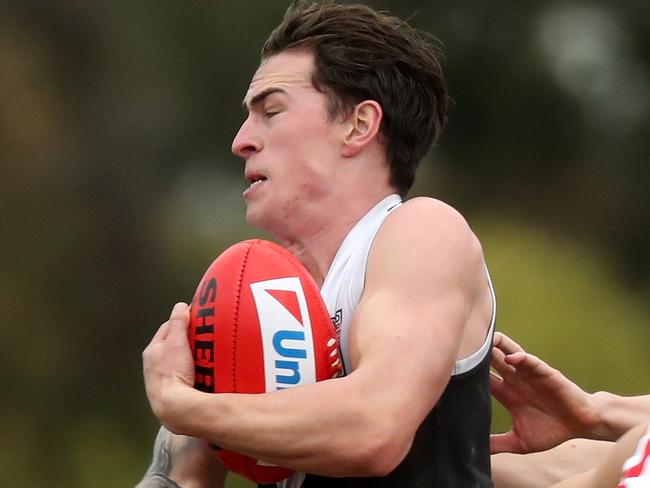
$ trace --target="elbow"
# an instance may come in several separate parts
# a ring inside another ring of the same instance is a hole
[[[368,434],[357,446],[351,471],[353,471],[353,476],[366,477],[381,477],[386,476],[392,472],[402,461],[406,456],[410,449],[412,439],[405,439],[403,434],[396,433],[393,429],[377,429],[373,432]]]

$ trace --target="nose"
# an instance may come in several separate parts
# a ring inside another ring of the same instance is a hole
[[[253,154],[260,151],[262,147],[262,144],[259,137],[254,136],[253,125],[249,116],[243,123],[235,137],[232,144],[231,150],[235,155],[244,159],[248,159]]]

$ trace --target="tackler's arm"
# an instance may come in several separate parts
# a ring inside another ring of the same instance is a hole
[[[152,463],[141,481],[135,488],[222,488],[227,473],[225,467],[214,458],[203,441],[191,437],[175,435],[161,426],[154,445]]]

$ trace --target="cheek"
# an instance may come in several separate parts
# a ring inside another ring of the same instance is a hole
[[[307,199],[313,201],[318,199],[327,193],[326,190],[326,185],[322,181],[318,182],[313,180],[305,182],[301,182],[299,194],[297,195],[297,199]]]
[[[332,179],[331,164],[333,164],[324,153],[317,154],[313,151],[309,158],[302,159],[301,167],[296,170],[295,181],[296,185],[303,197],[315,199],[327,193],[327,189],[333,184]]]
[[[326,177],[316,177],[316,176],[308,180],[301,181],[295,196],[294,203],[302,205],[307,205],[311,207],[325,207],[329,206],[330,198],[332,191],[332,187],[336,184]]]
[[[283,162],[283,179],[289,185],[284,189],[289,190],[287,196],[293,202],[302,199],[315,199],[327,193],[327,188],[334,184],[333,165],[337,162],[336,143],[322,124],[305,124],[292,132],[290,138],[284,138],[280,147],[286,148],[280,158]]]

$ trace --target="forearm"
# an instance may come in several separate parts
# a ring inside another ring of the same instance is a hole
[[[643,422],[647,422],[650,417],[650,395],[646,395],[627,397],[617,395],[607,392],[596,392],[591,396],[599,414],[600,421],[589,434],[593,439],[612,440],[616,440],[633,427]]]
[[[166,475],[158,473],[147,473],[139,484],[134,488],[182,488],[172,480]]]
[[[215,459],[211,456],[203,441],[198,439],[174,435],[163,427],[159,431],[154,445],[152,462],[141,482],[135,488],[222,488],[226,473],[225,468]]]
[[[638,444],[647,429],[647,423],[642,423],[631,429],[614,444],[606,457],[594,468],[587,472],[552,486],[552,488],[608,488],[616,486],[647,486],[639,477],[644,470],[638,470],[632,469],[626,470],[625,477],[629,481],[625,484],[621,478],[624,471],[624,463],[636,452],[637,456],[636,463],[641,462],[641,456],[642,449]]]
[[[158,487],[165,488],[176,488],[178,485],[169,478],[172,466],[171,455],[172,455],[171,436],[167,429],[161,428],[158,433],[154,445],[152,462],[143,479],[135,488],[154,488]]]
[[[256,459],[297,470],[332,476],[368,476],[384,470],[384,463],[396,463],[406,454],[411,439],[404,439],[410,427],[395,429],[395,416],[388,413],[394,411],[395,400],[382,395],[381,388],[366,389],[353,376],[346,377],[262,395],[228,394],[208,394],[192,390],[183,392],[186,415],[180,416],[178,428],[186,434],[203,438],[224,448],[245,454]],[[410,413],[406,412],[403,416],[407,423]]]
[[[555,448],[543,452],[527,454],[515,454],[505,453],[493,455],[491,459],[493,480],[496,488],[546,488],[552,484],[592,469],[605,459],[614,447],[614,443],[582,439],[573,439],[562,444]]]

